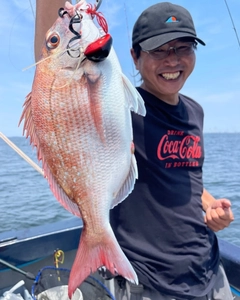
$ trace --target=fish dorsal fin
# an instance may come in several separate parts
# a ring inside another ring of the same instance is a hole
[[[146,115],[146,111],[144,103],[144,101],[139,93],[136,89],[131,83],[129,79],[123,74],[122,75],[123,80],[125,95],[127,100],[130,108],[132,111],[140,115],[144,116]]]
[[[24,134],[26,138],[30,138],[30,143],[32,146],[37,148],[37,157],[40,162],[43,159],[41,150],[39,146],[39,141],[37,137],[33,120],[32,116],[31,101],[32,97],[32,93],[30,92],[26,97],[25,101],[23,105],[24,108],[18,125],[18,127],[23,120],[24,120],[23,131],[23,136]]]
[[[44,174],[48,181],[51,189],[53,193],[56,198],[62,205],[62,206],[73,214],[77,216],[81,217],[80,212],[77,205],[70,200],[62,188],[58,185],[51,172],[45,161],[44,156],[41,151],[41,147],[40,146],[38,137],[37,137],[34,125],[32,116],[31,103],[31,93],[29,93],[26,97],[26,99],[24,103],[24,107],[23,112],[20,119],[19,124],[24,120],[23,132],[26,137],[26,138],[30,137],[30,144],[37,149],[37,156],[39,161],[42,161],[42,163]]]
[[[129,173],[124,183],[114,199],[113,199],[111,207],[112,208],[114,207],[123,201],[132,191],[134,187],[135,182],[138,177],[138,173],[136,160],[134,154],[132,154],[131,163]]]

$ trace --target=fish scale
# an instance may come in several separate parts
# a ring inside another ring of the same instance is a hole
[[[105,59],[99,62],[94,62],[86,58],[84,51],[91,43],[98,46],[98,41],[103,35],[103,31],[94,24],[92,14],[83,9],[87,3],[83,0],[74,6],[68,3],[64,8],[68,13],[58,18],[46,35],[46,42],[42,50],[42,61],[37,65],[31,92],[26,98],[20,122],[24,120],[24,133],[37,148],[38,157],[42,162],[43,170],[52,191],[59,202],[72,213],[82,218],[83,222],[83,228],[76,256],[71,270],[69,282],[69,297],[90,273],[105,265],[113,274],[116,272],[132,282],[138,282],[136,273],[119,246],[109,223],[109,210],[124,200],[133,189],[137,174],[137,167],[135,158],[133,153],[131,115],[131,111],[142,115],[146,113],[142,98],[123,73],[113,48]],[[72,57],[66,50],[74,34],[69,28],[71,17],[70,12],[74,12],[81,8],[82,18],[78,29],[82,36],[74,42],[74,48],[78,45],[82,52],[79,58]],[[50,48],[52,36],[60,41]]]

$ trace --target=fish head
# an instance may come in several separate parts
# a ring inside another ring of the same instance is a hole
[[[82,61],[86,59],[91,60],[95,62],[99,62],[105,59],[109,54],[112,44],[112,40],[111,35],[107,34],[108,28],[106,21],[102,15],[96,11],[96,7],[89,4],[84,0],[79,1],[75,6],[68,2],[65,3],[65,7],[58,10],[59,17],[47,33],[44,47],[42,51],[42,57],[46,58],[50,56],[54,60],[55,57],[54,68],[57,64],[69,69],[79,67]],[[97,20],[101,27],[97,26],[94,21],[95,15]],[[64,56],[64,59],[59,59],[60,56]]]
[[[94,9],[84,1],[80,1],[77,5],[72,5],[67,1],[64,8],[59,9],[59,16],[53,25],[46,34],[45,41],[42,51],[42,59],[47,58],[51,59],[52,65],[55,69],[57,67],[77,70],[77,66],[80,66],[81,62],[86,59],[85,50],[96,41],[106,34],[101,27],[97,26],[94,21]]]

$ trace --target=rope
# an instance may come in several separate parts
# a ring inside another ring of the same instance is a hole
[[[43,176],[44,176],[44,174],[41,168],[33,161],[23,152],[12,142],[1,132],[0,133],[0,138],[4,141],[16,152],[27,162],[37,171]]]

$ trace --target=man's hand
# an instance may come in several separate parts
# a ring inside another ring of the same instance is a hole
[[[234,219],[234,217],[231,208],[231,203],[229,200],[225,199],[219,199],[214,201],[210,204],[206,210],[205,221],[205,222],[209,228],[216,232],[225,228],[229,226],[229,225]]]

